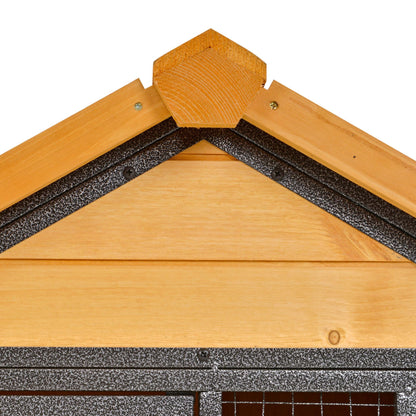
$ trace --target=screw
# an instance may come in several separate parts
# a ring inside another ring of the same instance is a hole
[[[275,101],[271,101],[269,104],[270,108],[273,110],[277,110],[278,106],[278,103]]]
[[[412,395],[413,391],[413,388],[411,386],[407,386],[405,389],[405,392],[407,396],[408,396]]]
[[[282,180],[284,177],[284,172],[281,168],[277,167],[278,168],[275,168],[271,174],[271,176],[273,180],[278,181]]]
[[[198,358],[200,362],[207,362],[209,358],[210,354],[208,350],[203,349],[198,352]]]
[[[136,173],[133,167],[129,167],[129,166],[124,168],[123,173],[124,178],[129,181],[130,180],[131,180],[136,177]]]
[[[136,102],[134,106],[135,110],[139,111],[142,110],[143,106],[144,105],[140,102]]]

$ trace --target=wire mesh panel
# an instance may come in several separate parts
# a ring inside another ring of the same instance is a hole
[[[394,416],[396,412],[396,393],[366,393],[344,392],[233,392],[224,392],[222,396],[222,404],[223,416]]]

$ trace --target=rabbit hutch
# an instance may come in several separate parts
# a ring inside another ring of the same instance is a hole
[[[266,90],[266,65],[260,58],[211,29],[154,61],[152,86],[146,88],[137,80],[0,156],[0,415],[49,416],[75,415],[206,416],[405,416],[416,415],[416,290],[416,162],[275,81]]]

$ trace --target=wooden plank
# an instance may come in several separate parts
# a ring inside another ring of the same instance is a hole
[[[416,217],[416,162],[296,93],[274,81],[268,90],[261,90],[244,115],[246,120],[319,162],[379,196],[394,205]],[[278,104],[277,110],[272,111],[269,104],[275,100]]]
[[[92,105],[0,156],[0,211],[53,182],[147,129],[169,117],[169,114],[153,86],[144,90],[140,82],[136,80]],[[141,111],[135,110],[134,105],[138,101],[144,105]]]
[[[407,261],[401,256],[350,226],[238,161],[171,161],[166,162],[3,253],[0,258],[77,259],[188,260],[206,260],[341,261]]]
[[[124,262],[0,261],[0,346],[211,347],[331,347],[329,333],[336,330],[340,337],[338,347],[371,347],[408,348],[416,346],[416,302],[416,265],[409,263],[340,263],[154,262]]]

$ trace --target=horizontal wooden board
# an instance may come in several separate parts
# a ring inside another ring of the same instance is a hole
[[[37,191],[149,128],[170,116],[154,87],[144,90],[140,82],[136,80],[83,110],[0,156],[0,211]],[[133,107],[136,102],[141,102],[143,106],[142,110],[138,111]]]
[[[285,261],[295,260],[332,261],[407,261],[401,256],[240,162],[236,161],[171,161],[164,163],[3,253],[0,258],[75,259],[192,260],[262,260]]]
[[[248,108],[244,117],[246,120],[335,171],[403,210],[416,217],[416,162],[366,133],[280,84],[274,81],[268,90],[262,89]],[[278,102],[278,108],[274,111],[269,107],[272,101]]]
[[[416,347],[416,265],[409,263],[366,263],[180,262],[0,261],[0,346],[106,346],[129,347],[330,347],[329,334],[334,330],[340,335],[338,347]]]

